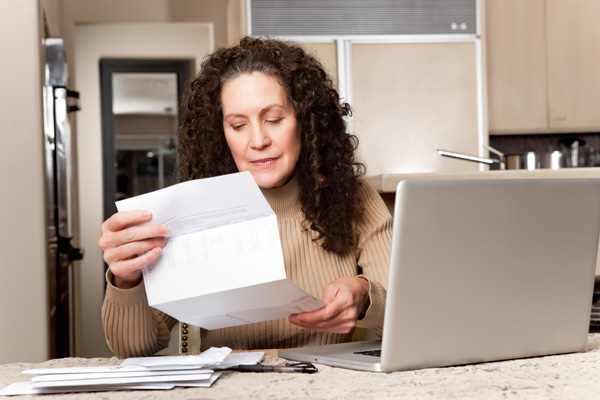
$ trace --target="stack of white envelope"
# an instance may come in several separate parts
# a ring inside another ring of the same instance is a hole
[[[13,395],[88,392],[96,391],[170,389],[177,387],[210,387],[218,378],[221,374],[220,370],[243,364],[257,364],[264,358],[264,352],[231,353],[231,348],[212,348],[198,355],[128,358],[119,365],[113,366],[99,366],[35,369],[23,371],[24,374],[31,374],[35,375],[30,381],[13,383],[0,391],[0,395]]]

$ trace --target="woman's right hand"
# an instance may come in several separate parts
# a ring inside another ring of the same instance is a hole
[[[113,283],[116,287],[124,289],[135,287],[142,279],[142,268],[150,263],[158,257],[166,243],[167,228],[161,225],[139,225],[151,220],[152,216],[150,212],[145,210],[120,211],[113,215],[102,224],[102,235],[98,243],[104,254],[103,258],[108,265],[114,277]]]

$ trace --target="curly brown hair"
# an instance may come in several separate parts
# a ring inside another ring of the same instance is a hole
[[[358,192],[362,181],[358,178],[365,174],[365,166],[356,159],[355,153],[358,143],[356,136],[347,133],[344,117],[351,115],[351,107],[346,103],[341,103],[332,81],[319,62],[296,44],[279,40],[244,37],[237,46],[218,49],[204,59],[198,74],[191,83],[178,134],[179,177],[184,180],[209,177],[237,172],[237,168],[225,139],[221,101],[221,89],[225,83],[243,74],[259,72],[275,77],[281,84],[295,113],[301,138],[301,152],[296,171],[299,179],[302,210],[311,229],[317,233],[315,240],[322,240],[323,249],[340,254],[352,249],[356,241],[355,223],[363,216],[363,206]]]

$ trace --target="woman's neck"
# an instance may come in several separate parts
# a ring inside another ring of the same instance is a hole
[[[296,218],[301,214],[300,189],[297,176],[294,176],[292,179],[283,185],[275,188],[261,189],[261,191],[278,218],[280,220]]]

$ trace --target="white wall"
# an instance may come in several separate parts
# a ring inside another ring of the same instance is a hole
[[[77,123],[78,141],[77,139],[79,204],[80,244],[86,251],[80,270],[81,277],[80,286],[81,299],[79,312],[80,320],[80,355],[84,357],[96,357],[112,355],[106,346],[100,318],[101,307],[104,295],[104,267],[98,243],[103,215],[101,121],[99,81],[99,61],[101,57],[124,58],[184,58],[195,59],[198,67],[202,58],[212,50],[214,42],[211,24],[197,23],[118,23],[116,24],[97,24],[76,26],[74,34],[75,74],[75,86],[80,93],[81,110],[78,114]]]
[[[0,73],[3,93],[0,97],[0,135],[3,144],[0,159],[2,194],[0,198],[0,219],[2,226],[0,233],[0,268],[2,275],[0,282],[0,318],[2,325],[0,332],[0,364],[19,362],[36,362],[46,360],[49,356],[49,343],[48,282],[46,268],[46,246],[43,165],[42,81],[40,11],[38,0],[2,0],[4,12],[0,13],[0,35],[3,39],[0,48]]]

